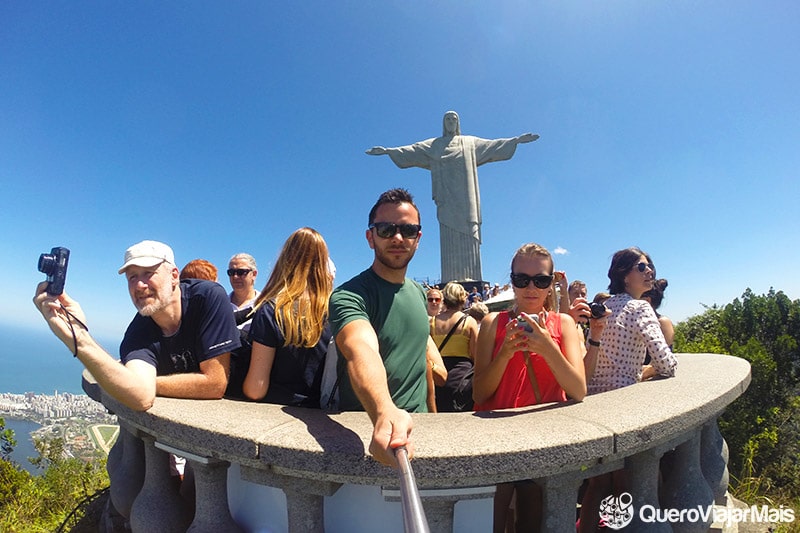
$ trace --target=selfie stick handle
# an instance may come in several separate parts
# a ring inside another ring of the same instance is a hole
[[[395,454],[398,460],[400,479],[400,487],[404,525],[406,533],[429,533],[430,531],[417,487],[414,475],[405,446],[401,446],[395,449]]]

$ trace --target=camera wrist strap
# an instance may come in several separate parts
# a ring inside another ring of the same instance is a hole
[[[75,320],[84,330],[89,331],[88,327],[79,319],[73,314],[65,308],[63,304],[59,303],[62,310],[66,313],[67,317],[67,322],[70,328],[73,337],[74,347],[73,356],[77,358],[78,349],[77,338],[75,330],[73,325],[72,320]]]

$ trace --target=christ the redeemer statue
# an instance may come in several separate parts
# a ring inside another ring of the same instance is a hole
[[[455,111],[447,111],[443,118],[443,135],[406,146],[391,148],[377,146],[365,151],[370,155],[388,155],[399,168],[419,167],[430,170],[432,181],[432,197],[437,206],[437,217],[440,225],[441,281],[482,280],[480,252],[481,237],[480,228],[482,222],[477,167],[485,163],[507,160],[514,155],[517,144],[535,141],[540,136],[528,133],[513,138],[489,140],[461,134],[459,116]]]

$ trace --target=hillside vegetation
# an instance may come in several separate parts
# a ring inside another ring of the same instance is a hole
[[[733,355],[747,360],[751,363],[752,380],[748,390],[727,408],[719,420],[719,427],[729,447],[729,466],[732,493],[749,503],[785,504],[800,510],[800,398],[800,300],[791,301],[783,292],[771,290],[766,295],[757,295],[748,289],[743,295],[724,307],[709,307],[703,314],[692,317],[676,326],[675,351],[696,353],[707,352]]]

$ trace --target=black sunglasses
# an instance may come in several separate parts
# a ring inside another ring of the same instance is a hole
[[[655,272],[655,267],[653,263],[639,262],[636,266],[637,270],[642,273],[649,267],[651,271]]]
[[[369,225],[369,229],[375,229],[378,236],[386,239],[394,237],[399,232],[403,238],[416,238],[421,230],[422,226],[418,224],[397,224],[385,222],[376,222]]]
[[[248,273],[252,272],[252,269],[232,269],[232,268],[227,270],[227,275],[231,277],[237,276],[240,277],[246,276]]]
[[[512,284],[516,287],[522,289],[528,287],[528,286],[532,280],[534,286],[540,289],[545,289],[551,286],[554,276],[552,275],[539,274],[534,276],[529,276],[522,273],[513,273],[512,271],[511,278]]]

